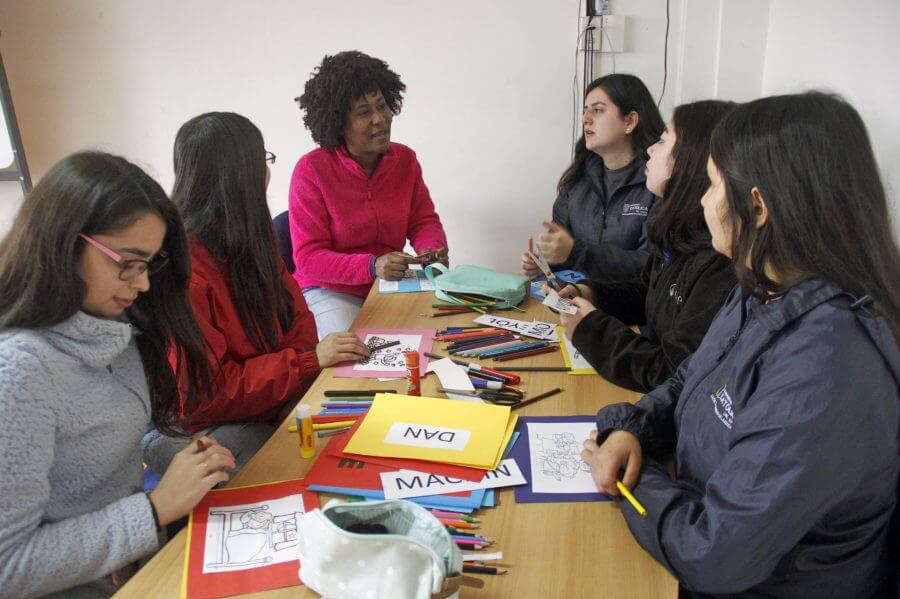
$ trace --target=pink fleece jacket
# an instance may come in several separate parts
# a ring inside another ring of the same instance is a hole
[[[408,239],[417,253],[425,249],[436,249],[447,245],[446,236],[422,177],[421,168],[413,151],[404,145],[392,143],[370,179],[361,166],[354,161],[343,147],[337,150],[316,149],[301,157],[293,172],[289,195],[289,221],[296,269],[293,275],[302,289],[317,286],[365,297],[374,278],[369,268],[373,257],[403,249]]]

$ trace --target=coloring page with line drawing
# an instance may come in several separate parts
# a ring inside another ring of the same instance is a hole
[[[353,367],[353,371],[371,371],[405,373],[406,369],[404,353],[410,351],[418,351],[422,337],[418,335],[390,334],[377,333],[373,334],[367,334],[364,342],[369,348],[395,341],[400,341],[399,345],[372,352],[369,357],[356,363]]]
[[[591,476],[589,466],[580,456],[583,443],[597,427],[594,422],[546,423],[529,422],[527,425],[532,479],[532,492],[537,493],[597,493],[597,488]]]
[[[241,505],[208,507],[202,571],[205,574],[250,569],[299,559],[298,538],[299,521],[305,510],[302,495],[296,494],[268,501]]]

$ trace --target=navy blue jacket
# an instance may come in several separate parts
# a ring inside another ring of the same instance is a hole
[[[563,264],[553,266],[573,269],[587,274],[589,278],[598,281],[611,281],[632,279],[639,276],[650,255],[647,231],[647,218],[656,200],[656,196],[646,189],[645,160],[639,156],[634,160],[631,173],[623,185],[607,198],[604,186],[605,167],[602,159],[591,151],[586,160],[584,174],[567,193],[556,200],[553,207],[553,221],[569,229],[575,241],[571,254]]]
[[[622,504],[622,513],[639,543],[677,577],[683,587],[692,592],[719,595],[850,598],[868,597],[880,592],[896,566],[888,555],[888,527],[896,503],[900,417],[900,351],[889,326],[832,285],[813,279],[797,284],[781,299],[762,304],[734,289],[695,353],[684,361],[674,376],[635,404],[615,404],[596,415],[600,442],[615,428],[636,434],[644,450],[644,467],[634,493],[650,513],[643,519],[628,504]],[[676,477],[673,481],[656,459],[675,451]]]

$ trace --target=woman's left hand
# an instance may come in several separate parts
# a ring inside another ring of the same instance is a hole
[[[589,314],[597,309],[593,304],[584,298],[576,297],[571,300],[571,305],[575,306],[578,310],[575,314],[568,314],[560,311],[560,322],[564,327],[566,337],[571,340],[574,332],[580,322]]]
[[[448,249],[445,245],[445,247],[434,249],[427,248],[422,250],[419,254],[420,261],[423,266],[435,262],[439,262],[449,267],[449,262]]]

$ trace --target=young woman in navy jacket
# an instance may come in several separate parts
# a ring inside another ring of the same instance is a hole
[[[620,508],[638,542],[678,577],[684,594],[839,598],[880,596],[896,573],[896,530],[890,530],[897,499],[900,354],[897,343],[900,315],[896,285],[900,278],[900,258],[891,230],[886,197],[864,124],[855,110],[840,98],[817,92],[760,99],[739,107],[721,121],[713,135],[708,171],[712,183],[702,201],[714,248],[733,259],[740,286],[732,292],[695,353],[684,362],[672,378],[636,403],[610,405],[597,414],[597,432],[583,446],[598,488],[616,496],[615,479],[620,476],[648,512],[644,519],[626,503]],[[675,479],[656,460],[675,452]]]

